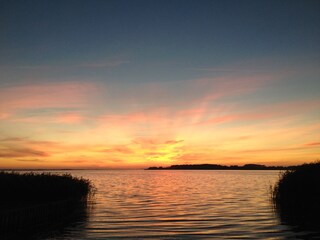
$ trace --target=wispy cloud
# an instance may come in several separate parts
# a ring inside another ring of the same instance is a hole
[[[185,141],[183,140],[161,140],[161,138],[154,138],[156,137],[150,138],[137,138],[132,141],[133,144],[139,145],[142,149],[153,150],[163,146],[170,145],[179,145],[183,143]]]
[[[34,140],[29,138],[17,137],[9,137],[0,139],[1,146],[0,151],[2,153],[1,157],[5,157],[5,155],[13,157],[26,157],[31,156],[48,157],[58,152],[67,150],[69,146],[67,146],[61,142],[50,141],[38,140]]]
[[[117,146],[112,146],[112,147],[101,150],[101,152],[112,153],[130,154],[132,154],[135,152],[132,149],[126,146],[122,145],[115,145]]]
[[[244,112],[235,111],[237,112],[231,112],[227,114],[220,116],[209,118],[196,124],[216,124],[228,122],[236,122],[251,121],[255,121],[271,119],[278,119],[282,117],[287,117],[293,115],[300,115],[312,110],[316,109],[320,109],[320,101],[310,100],[302,101],[298,101],[290,101],[271,104],[259,106],[255,108],[245,110],[241,110]]]
[[[25,85],[4,87],[0,91],[1,108],[10,111],[18,109],[36,108],[40,108],[77,107],[82,106],[87,103],[88,98],[92,92],[97,90],[97,88],[93,83],[83,82],[78,82],[74,81],[72,82],[48,83],[31,84]]]
[[[4,87],[0,89],[0,120],[4,121],[15,122],[35,123],[42,124],[48,123],[67,124],[77,124],[82,122],[85,118],[84,112],[90,110],[89,106],[94,105],[101,88],[94,82],[72,81],[68,81],[66,82],[48,82],[17,85]]]
[[[310,143],[305,143],[304,146],[311,147],[315,147],[320,146],[320,142],[308,142]]]
[[[46,157],[50,156],[47,152],[34,150],[35,149],[25,148],[6,148],[4,149],[0,149],[0,157],[3,158],[10,158],[27,157]]]
[[[182,81],[139,82],[134,84],[120,82],[78,81],[53,82],[48,81],[27,83],[19,85],[8,85],[0,89],[1,118],[6,125],[0,129],[9,137],[0,139],[2,159],[25,160],[26,164],[31,159],[45,160],[47,164],[70,166],[75,165],[100,167],[121,165],[140,166],[165,163],[166,164],[200,162],[243,162],[249,157],[263,161],[258,156],[264,155],[273,160],[286,154],[291,155],[307,152],[309,158],[314,157],[316,149],[319,145],[315,136],[316,128],[309,128],[302,123],[308,122],[307,117],[315,114],[320,108],[320,102],[312,99],[303,99],[258,102],[254,102],[262,90],[277,79],[277,74],[270,72],[240,72],[231,71],[217,77],[211,76]],[[79,64],[84,68],[105,68],[125,64],[122,61]],[[14,136],[34,136],[27,138],[20,138]],[[26,134],[18,132],[23,127]],[[300,141],[297,136],[304,136]]]
[[[4,120],[9,118],[11,115],[10,113],[2,112],[0,112],[0,120]]]
[[[184,140],[169,140],[164,143],[166,144],[172,144],[172,145],[184,142]]]
[[[60,114],[56,117],[55,121],[59,123],[64,123],[73,124],[82,122],[84,120],[84,116],[78,113],[66,112]]]
[[[24,162],[46,162],[44,160],[36,159],[18,159],[15,161]]]

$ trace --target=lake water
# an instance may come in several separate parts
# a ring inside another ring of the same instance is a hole
[[[281,224],[273,210],[270,200],[270,186],[276,182],[280,171],[247,171],[243,170],[237,171],[230,170],[224,171],[205,170],[201,171],[193,170],[186,171],[162,170],[155,171],[135,170],[127,170],[117,171],[71,171],[72,175],[90,179],[95,185],[97,190],[92,207],[88,216],[69,226],[61,233],[46,239],[116,239],[120,238],[135,239],[279,239],[305,239],[316,238],[317,234],[306,232],[295,232],[293,227]]]

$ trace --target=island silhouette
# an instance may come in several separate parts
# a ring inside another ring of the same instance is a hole
[[[150,167],[145,170],[291,170],[297,168],[297,166],[267,166],[259,164],[246,164],[242,166],[234,165],[229,166],[225,165],[213,164],[184,164],[180,165],[172,165],[168,167]]]

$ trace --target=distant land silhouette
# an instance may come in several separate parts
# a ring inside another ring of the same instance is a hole
[[[185,164],[181,165],[172,165],[168,167],[150,167],[145,170],[292,170],[296,168],[296,166],[268,166],[257,164],[246,164],[242,166],[234,165],[229,166],[216,164]]]

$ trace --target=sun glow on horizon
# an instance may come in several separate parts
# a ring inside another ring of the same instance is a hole
[[[86,82],[80,81],[66,82],[53,85],[44,83],[25,86],[11,86],[1,89],[2,115],[1,162],[2,168],[126,168],[140,168],[156,165],[215,163],[227,165],[253,163],[260,163],[268,165],[287,165],[316,160],[319,153],[320,142],[318,134],[320,127],[316,117],[320,108],[320,101],[316,99],[304,100],[293,100],[270,103],[256,104],[246,100],[255,99],[255,95],[268,90],[268,84],[272,83],[278,76],[265,78],[257,75],[253,77],[231,77],[204,79],[197,79],[187,82],[170,82],[125,88],[113,85],[114,92],[121,92],[120,96],[114,95],[112,89],[103,83],[94,81]],[[158,91],[162,96],[154,95]],[[303,124],[308,120],[308,125]]]
[[[270,165],[293,165],[320,160],[320,69],[320,28],[319,1],[289,1],[285,4],[274,1],[249,1],[244,4],[231,1],[148,1],[60,1],[56,2],[31,0],[27,2],[4,1],[1,5],[0,21],[5,27],[1,28],[0,52],[0,168],[145,168],[151,166],[166,166],[176,164],[203,164],[241,165],[250,163]]]

